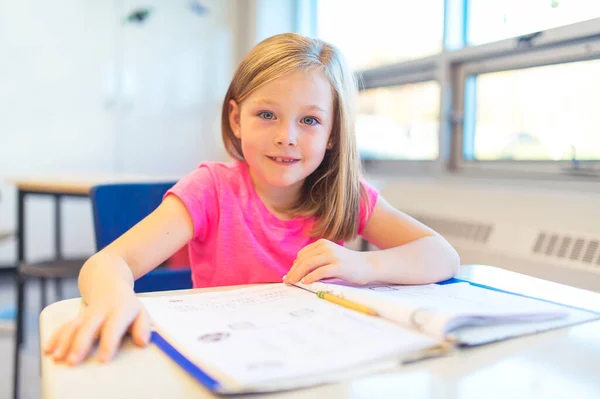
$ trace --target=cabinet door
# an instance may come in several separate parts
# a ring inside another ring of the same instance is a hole
[[[204,7],[202,11],[190,6],[193,2],[181,1],[148,0],[143,1],[125,0],[124,15],[146,9],[150,11],[144,22],[130,22],[123,25],[123,108],[119,116],[117,136],[120,144],[117,155],[119,168],[124,171],[134,173],[180,174],[193,169],[201,160],[218,158],[223,153],[220,135],[220,117],[221,103],[231,76],[232,36],[230,18],[230,1],[215,0],[196,2]]]

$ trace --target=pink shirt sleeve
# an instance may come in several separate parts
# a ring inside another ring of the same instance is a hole
[[[172,188],[168,190],[164,197],[171,194],[176,195],[185,205],[192,219],[194,228],[194,239],[204,240],[211,226],[213,226],[218,217],[219,211],[217,193],[215,182],[212,174],[207,166],[201,164],[200,166],[177,182]]]
[[[361,179],[361,183],[366,193],[366,198],[361,198],[360,207],[360,214],[359,223],[358,234],[361,235],[364,228],[369,220],[377,202],[379,196],[379,192],[371,185],[365,181]]]

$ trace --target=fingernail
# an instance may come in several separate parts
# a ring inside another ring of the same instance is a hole
[[[57,348],[58,349],[55,349],[52,353],[52,355],[55,359],[59,357],[61,353],[61,350]]]
[[[287,276],[287,274],[282,277],[282,281],[286,281],[285,280]]]
[[[77,359],[77,355],[73,353],[68,356],[68,361],[71,365],[72,364],[76,363]]]
[[[301,281],[302,283],[306,283],[305,279],[304,277]]]

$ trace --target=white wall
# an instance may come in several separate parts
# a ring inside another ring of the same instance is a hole
[[[221,103],[237,63],[259,41],[271,35],[295,30],[297,0],[202,0],[208,11],[203,16],[191,13],[188,0],[85,0],[59,0],[48,2],[37,0],[0,0],[0,82],[0,230],[16,228],[16,189],[2,180],[11,176],[59,174],[134,173],[181,176],[205,159],[227,160],[221,141],[220,124]],[[63,246],[68,256],[85,256],[94,250],[90,203],[84,199],[68,199],[63,208]],[[28,259],[35,260],[53,256],[52,235],[52,202],[44,198],[32,198],[27,202],[26,238]],[[123,24],[124,16],[137,7],[149,7],[153,10],[145,24]],[[0,265],[14,262],[16,249],[13,241],[0,244]]]
[[[62,0],[47,2],[32,0],[0,0],[0,49],[3,59],[0,65],[0,180],[14,175],[74,174],[123,172],[132,173],[181,175],[192,169],[203,159],[226,159],[220,140],[220,106],[234,67],[234,55],[235,13],[234,1],[220,0],[203,1],[209,12],[199,16],[189,10],[187,1],[142,1]],[[86,255],[94,250],[90,208],[88,200],[67,200],[64,209],[64,249],[68,255]],[[53,256],[51,239],[52,205],[48,199],[32,198],[27,205],[27,254],[30,260]],[[7,183],[0,185],[0,229],[15,228],[15,189]],[[152,13],[145,24],[123,24],[124,15],[139,5],[152,7]],[[0,264],[12,262],[16,253],[14,243],[0,243]]]
[[[409,214],[432,221],[441,220],[445,222],[444,231],[439,231],[458,249],[463,264],[487,264],[591,290],[600,291],[600,248],[594,249],[594,242],[600,242],[600,188],[597,183],[586,184],[574,182],[567,184],[549,181],[507,180],[494,178],[488,179],[445,176],[431,177],[394,177],[371,174],[371,178],[381,190],[382,195],[395,207]],[[540,253],[535,253],[533,249],[540,232],[565,237],[580,238],[586,240],[578,259],[570,259],[574,239],[563,257],[556,256],[561,242],[557,241],[550,253],[546,255],[546,241]],[[490,235],[484,243],[473,239],[474,231],[465,232],[465,227],[482,225],[491,227]],[[589,262],[583,260],[589,244],[591,250]]]

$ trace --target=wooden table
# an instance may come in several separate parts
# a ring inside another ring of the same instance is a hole
[[[277,399],[324,398],[430,398],[440,399],[521,398],[600,398],[600,320],[584,324],[461,351],[445,358],[431,359],[400,367],[394,372],[368,376],[330,385],[275,394],[251,396]],[[213,398],[211,394],[155,347],[139,349],[126,339],[116,359],[107,364],[99,364],[93,358],[76,367],[57,364],[47,357],[42,356],[42,394],[45,399],[94,398]],[[492,267],[491,266],[462,266],[459,278],[491,286],[593,310],[600,311],[600,294],[582,290]],[[40,316],[41,341],[45,342],[54,329],[77,314],[81,303],[78,298],[49,305]]]
[[[20,177],[8,177],[7,182],[16,186],[18,198],[17,203],[17,264],[25,260],[26,243],[24,239],[25,229],[25,198],[32,195],[41,196],[49,196],[55,199],[54,204],[54,246],[56,258],[62,258],[62,248],[61,236],[62,232],[61,217],[61,198],[66,197],[88,197],[92,187],[99,184],[170,181],[178,180],[178,177],[168,177],[126,174],[105,175],[69,176]]]

